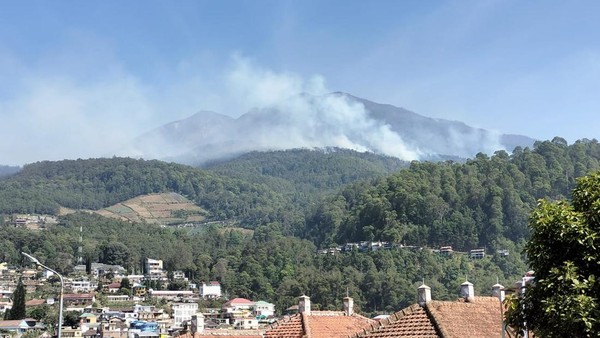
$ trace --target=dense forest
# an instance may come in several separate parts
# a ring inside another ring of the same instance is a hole
[[[270,152],[263,155],[250,154],[232,162],[215,165],[211,171],[173,163],[138,160],[127,158],[108,158],[84,160],[46,161],[25,165],[18,174],[0,180],[0,213],[35,213],[56,214],[61,206],[66,208],[98,210],[140,195],[161,192],[177,192],[189,198],[205,209],[210,211],[209,220],[233,220],[248,228],[275,220],[283,223],[287,233],[292,233],[304,223],[303,210],[309,202],[344,185],[360,180],[383,175],[407,165],[402,161],[389,157],[338,149],[326,151],[294,150],[287,152]]]
[[[560,137],[551,141],[537,142],[533,149],[516,148],[512,154],[500,150],[490,156],[482,154],[464,162],[414,162],[405,168],[403,162],[347,151],[312,152],[308,150],[250,154],[240,159],[202,169],[169,163],[118,158],[34,163],[26,166],[17,174],[0,180],[0,212],[7,214],[18,212],[54,213],[60,205],[76,209],[97,209],[144,193],[174,191],[189,197],[211,213],[213,220],[236,219],[238,225],[254,230],[247,232],[209,224],[201,232],[125,223],[82,212],[60,218],[59,224],[44,231],[34,232],[5,225],[0,228],[0,259],[16,264],[21,262],[20,251],[32,252],[43,261],[65,272],[72,268],[78,243],[79,225],[85,226],[84,253],[87,259],[126,266],[130,271],[140,271],[141,261],[146,257],[163,259],[169,270],[183,270],[196,282],[219,279],[230,297],[237,296],[274,301],[280,311],[293,304],[299,294],[309,294],[315,306],[325,309],[341,308],[341,298],[349,291],[364,313],[374,313],[395,311],[415,301],[417,286],[424,280],[431,286],[436,299],[455,299],[458,287],[467,275],[479,293],[487,293],[496,279],[508,286],[528,268],[521,252],[527,238],[529,213],[539,198],[558,199],[568,198],[577,178],[600,168],[600,144],[595,140],[580,140],[570,146]],[[405,244],[405,247],[371,252],[353,252],[334,255],[316,255],[316,249],[352,241],[381,240]],[[444,256],[431,250],[448,244],[460,251],[484,247],[488,254],[484,260],[472,260],[461,254]],[[507,249],[510,256],[495,255],[497,249]]]

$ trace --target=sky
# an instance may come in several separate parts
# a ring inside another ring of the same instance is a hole
[[[274,96],[292,95],[296,90],[318,94],[341,91],[377,102],[395,105],[425,116],[461,121],[473,126],[504,133],[521,134],[545,141],[559,135],[570,143],[582,138],[599,138],[600,113],[600,1],[339,1],[335,0],[183,1],[74,1],[22,1],[2,2],[0,17],[0,164],[19,165],[38,161],[109,156],[134,137],[169,122],[185,118],[201,110],[210,110],[236,117],[257,106],[269,104]]]

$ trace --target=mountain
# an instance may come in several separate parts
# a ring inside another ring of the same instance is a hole
[[[429,118],[399,107],[387,104],[381,104],[340,92],[319,96],[304,94],[289,98],[271,106],[253,109],[236,118],[209,111],[202,111],[188,118],[167,124],[138,137],[132,145],[141,157],[159,159],[195,165],[201,165],[217,160],[229,159],[248,152],[302,148],[308,149],[334,147],[365,151],[392,156],[405,160],[440,160],[472,157],[479,152],[490,154],[498,150],[512,151],[516,146],[531,147],[535,140],[525,136],[507,135],[469,126],[459,121]]]

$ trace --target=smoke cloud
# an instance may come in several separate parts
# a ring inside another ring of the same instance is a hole
[[[0,74],[10,74],[9,79],[0,80],[0,89],[12,88],[0,95],[1,133],[5,141],[0,143],[0,164],[21,165],[35,161],[118,156],[169,159],[183,159],[188,155],[200,152],[213,158],[254,150],[337,147],[385,154],[407,160],[415,160],[428,155],[429,151],[403,139],[390,125],[371,117],[364,105],[348,96],[330,91],[323,76],[315,75],[307,79],[295,73],[267,69],[240,55],[235,55],[218,71],[207,72],[206,60],[188,60],[177,65],[163,81],[153,81],[136,76],[109,53],[100,60],[87,60],[74,69],[87,71],[84,77],[71,71],[76,58],[67,59],[52,67],[26,65],[8,57],[0,58]],[[228,115],[198,121],[200,129],[186,130],[186,119],[201,109]],[[167,129],[179,134],[174,139],[160,127],[174,121]],[[460,146],[461,137],[457,134],[451,142]],[[493,138],[484,142],[496,147],[499,143]],[[210,130],[222,125],[227,125],[226,130]],[[141,134],[143,142],[134,142]],[[222,150],[225,154],[214,153]]]

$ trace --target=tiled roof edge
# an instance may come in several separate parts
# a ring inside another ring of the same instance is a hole
[[[435,330],[440,338],[447,338],[451,336],[441,328],[436,319],[430,308],[432,302],[428,302],[424,307],[426,313],[429,319]]]
[[[356,313],[353,313],[351,316],[359,319],[367,321],[369,323],[373,323],[376,321],[372,319]]]
[[[310,316],[303,312],[301,315],[302,327],[304,331],[304,333],[303,337],[309,338],[313,338],[312,337],[310,329],[310,326],[308,322]]]
[[[296,315],[289,316],[280,321],[279,320],[271,324],[267,330],[273,329],[277,327],[282,324],[284,324],[291,321],[290,320],[300,314],[294,314]]]
[[[404,317],[414,313],[421,308],[418,304],[413,304],[401,310],[389,316],[389,317],[373,323],[370,326],[363,329],[360,332],[347,336],[347,338],[359,338],[385,325],[397,322]]]

